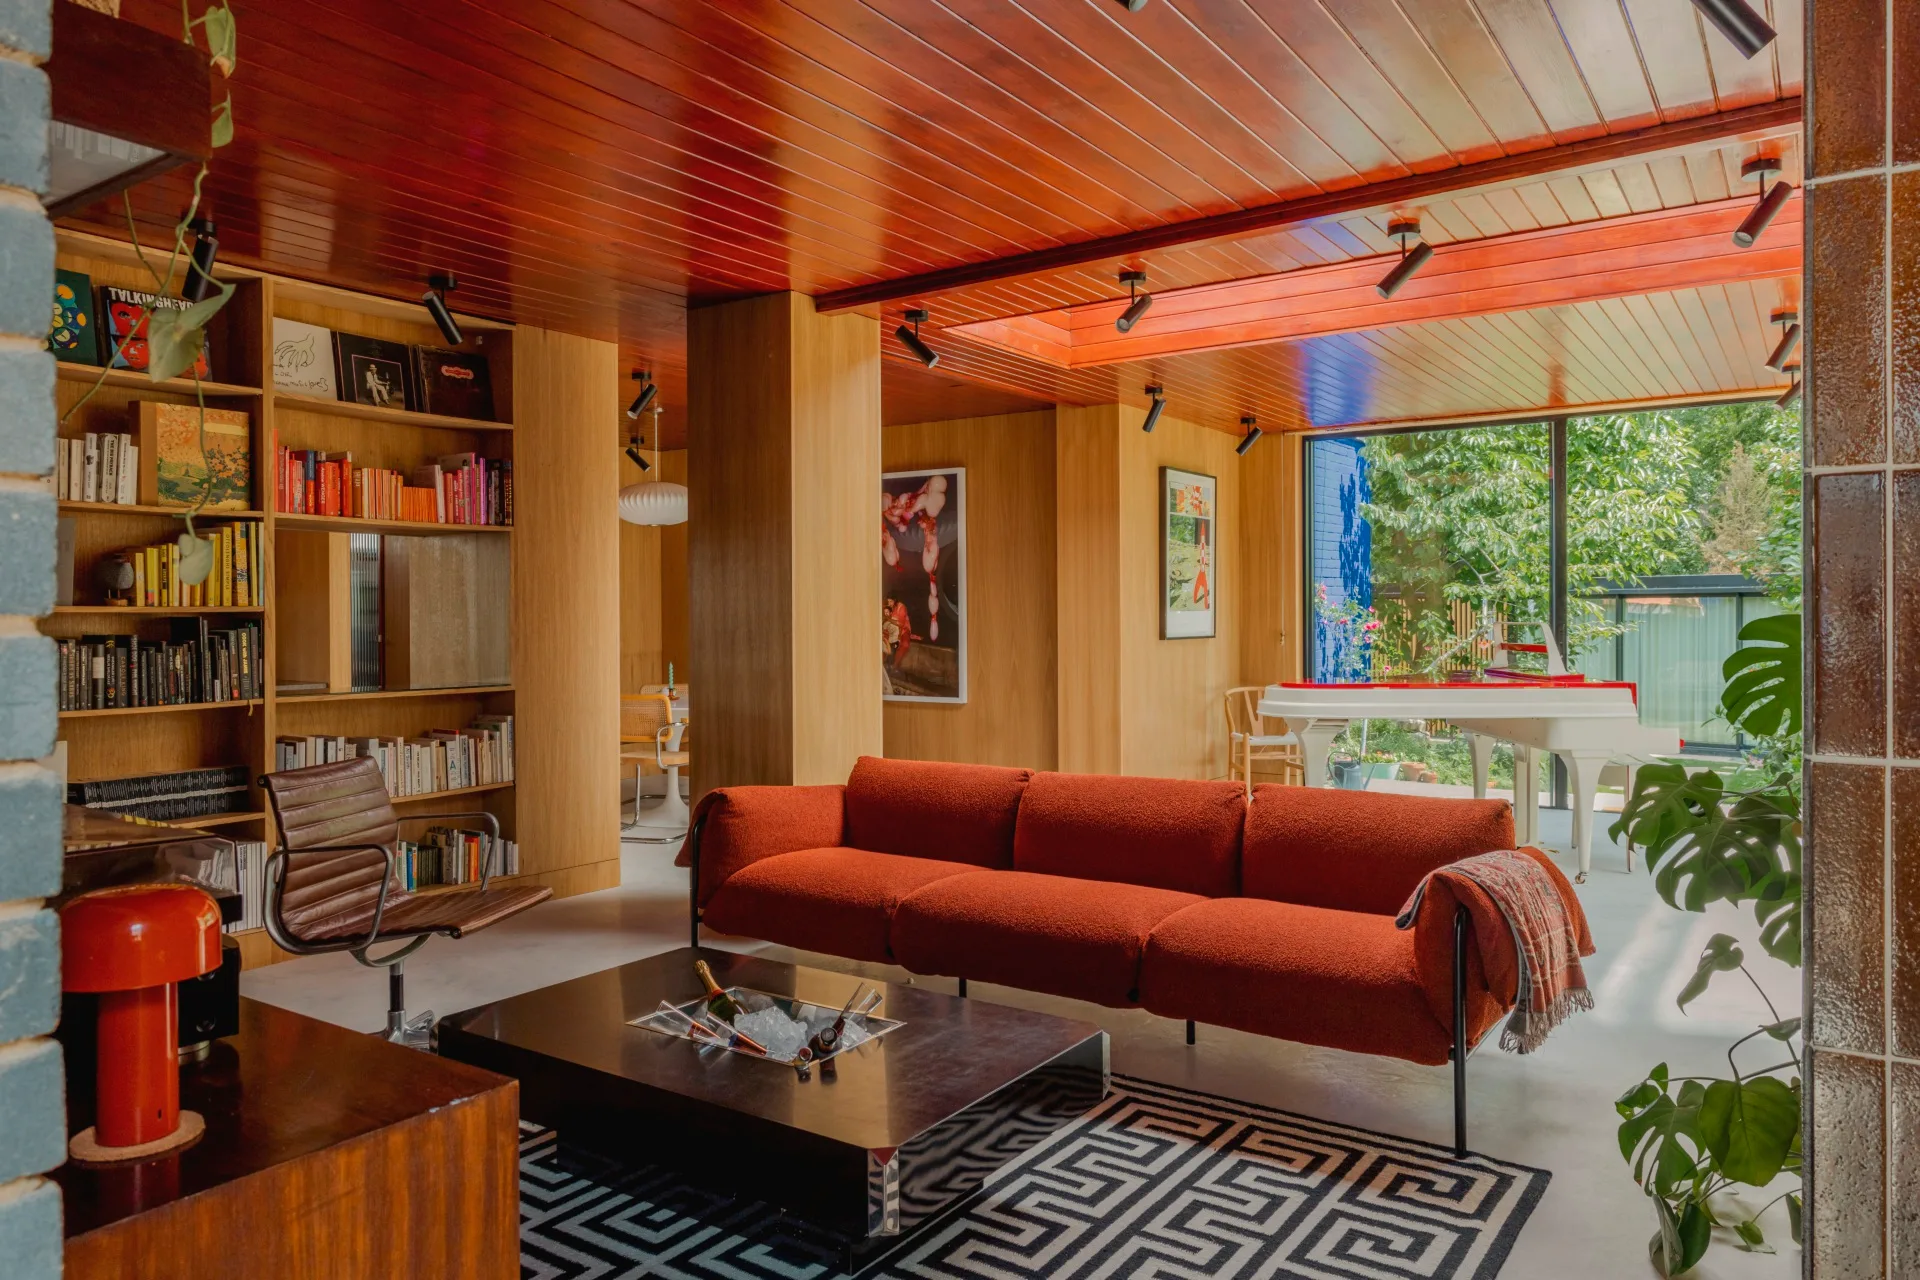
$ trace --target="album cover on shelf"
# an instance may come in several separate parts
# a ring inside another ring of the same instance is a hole
[[[48,345],[58,360],[97,365],[100,361],[91,279],[84,273],[57,269]]]
[[[103,348],[103,362],[114,368],[144,371],[149,367],[147,324],[149,312],[158,308],[186,310],[189,304],[183,299],[127,290],[112,285],[101,288],[101,333],[98,339]],[[208,343],[204,340],[196,364],[182,375],[208,379],[210,374]]]
[[[172,507],[192,507],[212,480],[205,505],[208,510],[245,510],[251,507],[251,453],[250,416],[242,411],[206,408],[203,434],[197,405],[152,401],[131,401],[128,409],[138,432],[140,503]]]
[[[274,316],[273,323],[273,390],[331,400],[338,398],[333,331],[321,326]]]
[[[413,410],[418,407],[408,378],[409,350],[405,344],[337,332],[332,335],[339,399],[376,407]]]
[[[489,363],[484,355],[427,346],[414,346],[411,350],[420,411],[492,422],[495,418]]]

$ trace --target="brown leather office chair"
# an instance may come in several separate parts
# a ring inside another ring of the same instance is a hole
[[[545,886],[490,887],[492,864],[499,851],[499,825],[493,814],[478,811],[400,816],[394,810],[376,761],[361,758],[268,774],[263,779],[283,845],[268,861],[265,928],[278,947],[302,955],[345,950],[364,966],[389,969],[391,994],[386,1038],[425,1047],[432,1018],[430,1011],[409,1022],[405,1012],[403,961],[436,933],[456,938],[512,916],[552,896]],[[400,822],[446,822],[456,819],[477,822],[492,839],[479,883],[428,894],[409,894],[397,886],[394,848]],[[374,946],[391,941],[401,945],[378,958],[369,954]]]

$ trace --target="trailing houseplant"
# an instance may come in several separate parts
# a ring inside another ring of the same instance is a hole
[[[1770,956],[1797,967],[1802,960],[1802,865],[1799,737],[1802,723],[1801,618],[1795,613],[1750,621],[1740,632],[1741,646],[1723,663],[1722,715],[1731,726],[1757,739],[1757,785],[1741,786],[1710,769],[1693,772],[1671,761],[1643,767],[1612,834],[1644,849],[1657,891],[1669,905],[1698,913],[1717,901],[1750,907],[1760,928],[1760,945]],[[1792,1238],[1800,1242],[1803,1205],[1799,1184],[1753,1210],[1729,1194],[1737,1187],[1763,1188],[1802,1169],[1801,1110],[1804,1095],[1800,1017],[1782,1017],[1746,966],[1743,950],[1731,935],[1710,938],[1677,1002],[1683,1010],[1721,973],[1741,973],[1759,991],[1772,1019],[1727,1048],[1727,1076],[1674,1076],[1663,1062],[1618,1099],[1620,1149],[1655,1208],[1657,1228],[1649,1242],[1649,1257],[1662,1276],[1677,1276],[1691,1269],[1710,1248],[1715,1225],[1732,1229],[1744,1249],[1771,1250],[1758,1219],[1775,1203],[1785,1200]]]
[[[153,309],[147,316],[148,377],[157,384],[190,372],[194,382],[199,418],[199,449],[205,461],[205,395],[196,364],[205,341],[205,327],[233,296],[234,284],[214,282],[215,293],[182,309]],[[193,17],[187,0],[181,0],[182,40],[197,48],[203,39],[211,64],[223,78],[230,77],[237,63],[237,35],[234,15],[225,2],[211,6],[198,18]],[[129,195],[121,193],[132,245],[160,295],[171,295],[181,272],[188,237],[198,216],[208,165],[203,161],[193,179],[190,202],[174,227],[173,244],[164,275],[154,265],[139,242]],[[195,535],[193,520],[212,492],[211,472],[198,502],[181,515],[186,527],[179,540],[181,580],[195,584],[207,576],[213,564],[212,543]],[[235,129],[230,91],[212,111],[209,140],[215,149],[231,143]],[[62,424],[80,410],[104,384],[117,358],[139,330],[137,326],[119,339],[95,383],[62,415]]]

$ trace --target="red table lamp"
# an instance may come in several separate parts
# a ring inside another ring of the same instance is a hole
[[[70,1140],[70,1154],[76,1159],[96,1162],[145,1158],[182,1146],[198,1137],[205,1125],[199,1115],[179,1109],[178,1026],[178,983],[220,967],[220,916],[215,902],[203,891],[187,884],[147,884],[110,888],[76,897],[61,909],[63,988],[70,992],[99,993],[96,1123]]]

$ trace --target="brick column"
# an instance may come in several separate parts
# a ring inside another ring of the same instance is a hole
[[[46,186],[49,89],[40,65],[50,50],[50,0],[0,0],[0,1260],[0,1271],[23,1280],[50,1280],[61,1272],[62,1240],[59,1192],[39,1175],[62,1161],[66,1150],[61,1050],[50,1038],[60,1006],[57,918],[40,903],[60,886],[60,799],[56,777],[32,762],[50,752],[57,727],[52,644],[37,633],[32,620],[53,607],[55,508],[49,486],[54,436],[53,359],[43,348],[51,297],[54,251],[53,232],[36,195]]]
[[[1911,0],[1809,0],[1807,244],[1807,681],[1810,712],[1807,825],[1811,1203],[1807,1273],[1817,1280],[1920,1276],[1920,7]]]

